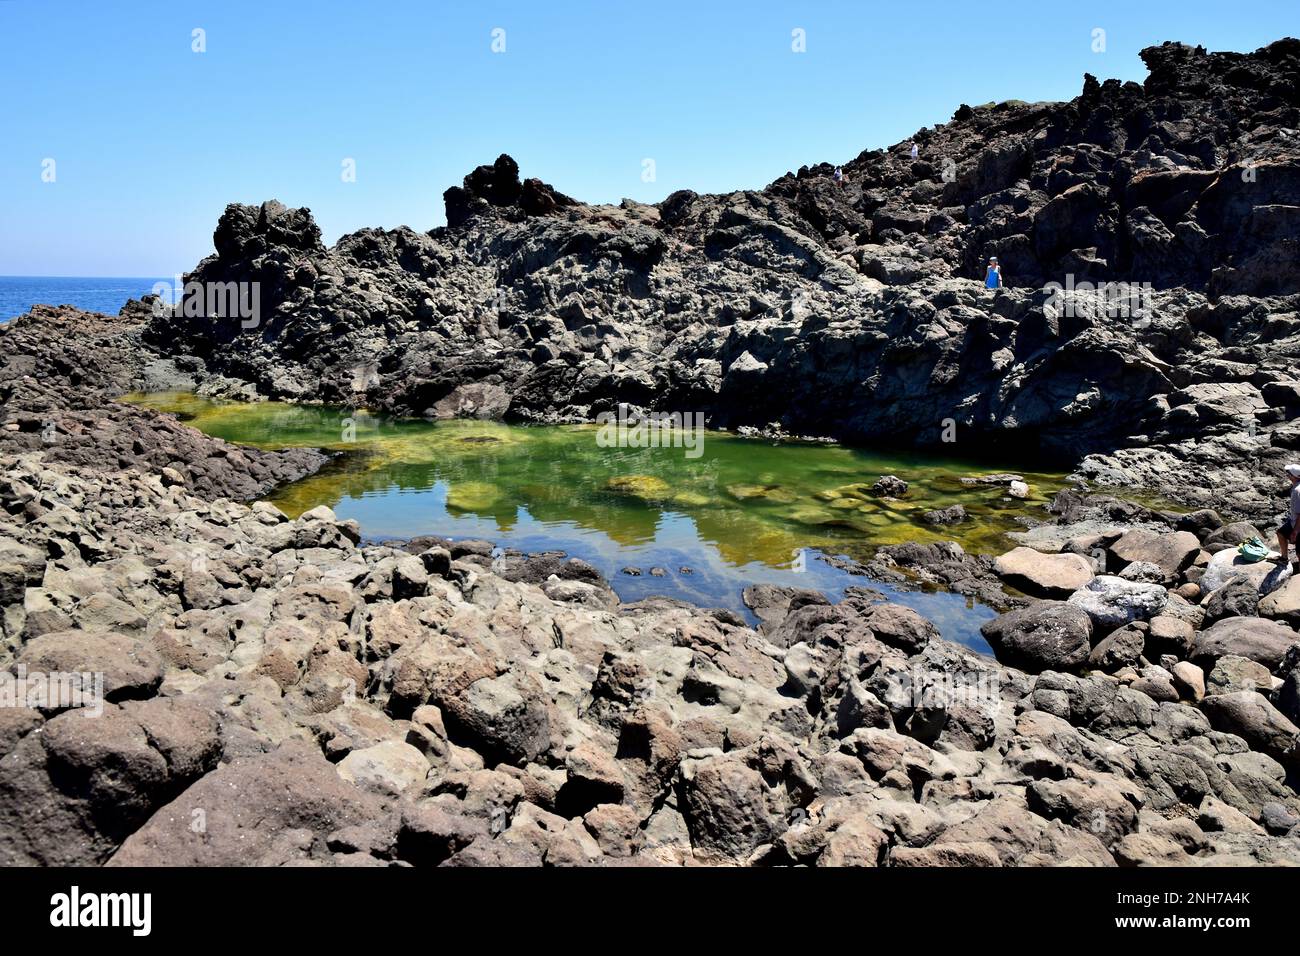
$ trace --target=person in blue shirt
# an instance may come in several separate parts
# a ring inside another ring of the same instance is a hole
[[[998,289],[1002,287],[1002,279],[997,257],[990,257],[985,280],[985,285],[987,289]]]

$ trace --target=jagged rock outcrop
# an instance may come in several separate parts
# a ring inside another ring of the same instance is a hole
[[[198,363],[161,359],[141,343],[141,311],[126,310],[118,317],[84,313],[77,309],[38,307],[0,327],[0,454],[42,451],[48,460],[117,470],[141,466],[164,472],[167,481],[184,486],[207,498],[252,499],[277,486],[315,472],[329,459],[311,448],[268,451],[230,444],[183,426],[176,418],[114,401],[132,390],[183,390],[197,387]],[[217,381],[205,375],[210,385]]]
[[[1095,451],[1082,473],[1099,482],[1143,485],[1206,501],[1225,495],[1240,514],[1257,516],[1270,506],[1257,476],[1298,449],[1288,424],[1300,409],[1300,259],[1299,42],[1288,38],[1251,54],[1218,54],[1170,43],[1143,51],[1151,74],[1145,84],[1085,79],[1083,93],[1069,103],[1006,103],[958,109],[950,123],[918,131],[915,163],[906,145],[866,152],[844,165],[846,184],[837,186],[826,163],[784,175],[764,190],[707,196],[680,190],[656,205],[590,206],[520,176],[510,156],[478,168],[446,193],[448,226],[431,231],[363,229],[326,250],[307,210],[231,205],[217,226],[216,251],[189,278],[204,283],[256,282],[261,290],[258,320],[167,315],[151,322],[144,338],[153,348],[201,362],[207,372],[249,382],[268,397],[365,404],[409,415],[456,414],[464,389],[497,390],[486,414],[525,421],[587,419],[618,404],[705,412],[720,427],[781,425],[788,433],[986,448],[991,441],[1071,460]],[[982,289],[983,262],[998,255],[1008,287],[995,295]],[[1088,282],[1143,286],[1141,303],[1124,294],[1088,295]]]
[[[500,158],[448,192],[446,229],[361,230],[327,249],[308,210],[231,205],[180,309],[135,302],[116,319],[42,307],[0,329],[0,666],[6,673],[88,670],[104,677],[97,719],[45,694],[0,709],[0,864],[582,865],[627,862],[793,865],[1219,865],[1300,863],[1300,616],[1288,569],[1239,562],[1234,550],[1271,512],[1277,466],[1300,453],[1296,247],[1297,40],[1284,40],[1248,56],[1166,45],[1143,52],[1152,74],[1143,86],[1092,79],[1071,103],[961,106],[950,123],[917,133],[918,161],[902,146],[857,157],[840,187],[825,166],[800,169],[762,190],[597,208],[571,200]],[[707,412],[715,425],[929,444],[955,428],[958,453],[1002,442],[1070,458],[1095,483],[1151,488],[1202,507],[1186,514],[1070,489],[1000,561],[944,543],[885,547],[865,569],[886,579],[907,574],[1011,610],[986,625],[997,661],[943,640],[933,622],[862,587],[833,602],[817,592],[761,586],[744,595],[761,625],[660,597],[625,605],[592,567],[557,554],[492,556],[492,543],[427,540],[361,546],[361,528],[320,506],[292,521],[255,497],[324,463],[315,451],[255,452],[200,435],[173,418],[112,401],[124,391],[172,388],[212,395],[361,403],[404,414],[583,420],[616,404]],[[1070,310],[1042,284],[1066,279],[1150,282],[1147,312],[1117,317],[1087,298]],[[1002,259],[1011,288],[987,293],[977,279],[988,254]],[[206,305],[214,288],[242,308],[216,316]]]

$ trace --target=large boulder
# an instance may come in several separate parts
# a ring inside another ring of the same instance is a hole
[[[178,698],[157,698],[106,705],[100,714],[79,710],[64,711],[38,728],[32,726],[0,760],[0,865],[89,865],[103,862],[129,834],[145,823],[156,810],[218,764],[222,750],[218,718],[202,703]]]
[[[1225,525],[1210,532],[1205,538],[1202,545],[1206,551],[1215,554],[1225,550],[1236,550],[1239,545],[1255,537],[1264,537],[1252,523],[1244,521],[1237,521]]]
[[[867,605],[861,612],[861,617],[877,639],[889,645],[900,648],[909,654],[920,652],[931,640],[937,639],[940,635],[938,627],[913,609],[889,601]]]
[[[751,852],[761,845],[773,841],[785,828],[789,804],[786,795],[770,785],[759,771],[751,767],[737,754],[717,754],[683,762],[681,769],[681,808],[696,847],[733,860],[745,860]]]
[[[1158,660],[1162,655],[1169,654],[1181,659],[1187,656],[1193,643],[1195,631],[1191,623],[1181,618],[1166,614],[1161,614],[1149,619],[1145,649],[1146,655],[1150,660]]]
[[[1117,629],[1097,643],[1090,653],[1088,661],[1089,667],[1111,672],[1129,666],[1136,666],[1139,662],[1145,647],[1147,634],[1137,628],[1141,625],[1132,625]]]
[[[1095,627],[1104,631],[1113,629],[1135,621],[1146,620],[1158,614],[1167,604],[1167,593],[1161,585],[1129,581],[1113,575],[1100,575],[1070,596],[1069,603],[1080,608],[1090,617]]]
[[[1269,669],[1262,664],[1244,657],[1233,655],[1225,655],[1216,660],[1209,674],[1206,690],[1208,694],[1228,694],[1244,691],[1258,691],[1266,693],[1272,690],[1273,678]]]
[[[1246,561],[1234,547],[1219,551],[1212,556],[1199,583],[1203,592],[1209,594],[1235,578],[1247,580],[1262,594],[1268,594],[1280,587],[1291,575],[1290,565],[1279,565],[1270,560],[1252,562]]]
[[[1158,566],[1164,573],[1167,582],[1171,583],[1191,564],[1200,549],[1200,543],[1196,536],[1186,531],[1161,533],[1140,529],[1135,529],[1127,532],[1110,546],[1110,552],[1125,564],[1141,562]]]
[[[1300,729],[1280,712],[1263,696],[1257,692],[1247,690],[1232,693],[1211,695],[1203,699],[1199,706],[1216,729],[1242,737],[1252,748],[1263,752],[1289,766],[1300,766],[1300,755],[1297,751],[1297,739]]]
[[[1300,640],[1296,631],[1276,621],[1245,617],[1230,617],[1219,621],[1196,635],[1190,655],[1192,661],[1210,671],[1217,659],[1226,655],[1235,655],[1259,662],[1271,670],[1276,669],[1290,646]]]
[[[1071,671],[1081,668],[1088,660],[1093,626],[1088,614],[1072,603],[1044,600],[1004,614],[982,625],[981,632],[992,648],[999,661],[1035,673],[1046,670]]]
[[[1261,616],[1281,621],[1292,626],[1300,626],[1300,578],[1289,577],[1282,585],[1264,596],[1258,603],[1258,611]]]
[[[383,804],[345,781],[316,748],[299,741],[285,743],[272,753],[238,759],[211,772],[154,815],[124,842],[108,863],[117,866],[230,866],[275,865],[329,856],[324,840],[331,832],[346,826],[362,824],[379,816]]]
[[[1009,585],[1035,597],[1050,598],[1064,598],[1088,584],[1094,577],[1093,565],[1081,555],[1068,553],[1047,554],[1022,546],[1005,553],[995,559],[994,568],[999,577]]]
[[[471,743],[476,749],[494,759],[520,764],[533,760],[551,745],[550,709],[545,695],[533,680],[507,674],[500,677],[475,681],[464,692],[444,698],[441,703],[448,729]]]
[[[153,696],[163,678],[163,664],[160,655],[149,644],[134,637],[108,632],[66,630],[44,634],[27,642],[18,654],[16,664],[25,666],[28,672],[102,675],[104,700],[115,701]]]

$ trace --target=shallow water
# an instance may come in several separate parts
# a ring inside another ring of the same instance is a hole
[[[360,523],[366,537],[377,539],[432,534],[453,538],[482,538],[525,551],[561,550],[590,562],[606,575],[624,601],[660,593],[746,613],[739,595],[745,584],[764,582],[816,588],[837,599],[848,586],[873,586],[932,617],[946,636],[985,651],[977,626],[994,612],[954,594],[895,591],[819,560],[822,555],[870,556],[878,546],[906,541],[956,540],[970,552],[1000,552],[1010,546],[1004,533],[1024,527],[1021,517],[1042,515],[1042,504],[1065,484],[1063,475],[1019,472],[1032,487],[1028,501],[1013,499],[1002,487],[962,485],[961,477],[1016,469],[909,453],[876,453],[834,445],[770,442],[715,432],[705,433],[698,458],[682,447],[601,447],[597,426],[513,426],[479,421],[399,421],[347,410],[272,403],[215,403],[181,393],[126,396],[126,400],[176,414],[205,433],[259,447],[315,446],[343,453],[320,473],[276,491],[268,499],[293,517],[321,503]],[[884,474],[898,475],[911,486],[904,500],[882,500],[867,493],[871,483]],[[961,503],[971,517],[963,523],[936,529],[920,521],[922,512]],[[627,566],[641,569],[639,577],[623,573]]]

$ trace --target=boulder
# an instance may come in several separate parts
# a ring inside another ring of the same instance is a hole
[[[890,865],[898,867],[1001,867],[1002,861],[992,844],[982,842],[962,843],[953,842],[921,847],[898,846],[891,853],[889,859]]]
[[[1278,802],[1272,802],[1262,805],[1260,813],[1260,823],[1270,835],[1279,836],[1285,835],[1300,825],[1300,814],[1294,809]]]
[[[1122,867],[1157,866],[1171,866],[1186,863],[1189,858],[1182,846],[1170,837],[1147,833],[1132,833],[1123,837],[1116,845],[1113,850],[1116,861]]]
[[[1141,668],[1137,677],[1129,685],[1129,689],[1143,694],[1157,702],[1175,703],[1180,699],[1180,693],[1170,672],[1161,666],[1150,665]]]
[[[1035,673],[1046,670],[1074,672],[1088,661],[1093,626],[1088,614],[1081,608],[1068,602],[1044,600],[1004,614],[982,625],[981,632],[992,648],[999,661]]]
[[[466,812],[459,812],[447,804],[426,799],[402,808],[394,850],[399,858],[416,866],[437,866],[481,837],[489,837],[489,822]]]
[[[1179,661],[1172,666],[1171,673],[1182,698],[1195,702],[1200,701],[1206,694],[1205,672],[1200,668],[1188,661]]]
[[[868,605],[861,613],[861,620],[867,625],[878,640],[912,654],[921,651],[929,642],[938,638],[941,633],[936,625],[911,608],[890,602],[882,602]]]
[[[870,488],[871,494],[880,497],[901,497],[906,495],[909,487],[907,482],[893,475],[886,475],[879,478]]]
[[[1158,566],[1163,570],[1167,583],[1172,583],[1184,569],[1190,565],[1200,549],[1200,543],[1194,534],[1184,531],[1161,533],[1140,529],[1135,529],[1127,532],[1110,546],[1110,553],[1125,564],[1141,562]]]
[[[1031,782],[1026,793],[1029,809],[1049,819],[1059,819],[1066,823],[1092,832],[1107,846],[1136,830],[1139,810],[1144,799],[1139,789],[1132,783],[1118,776],[1102,773],[1090,774],[1083,778],[1068,778],[1064,780],[1041,779]]]
[[[439,702],[449,732],[470,742],[481,752],[495,759],[521,764],[533,760],[550,746],[550,711],[544,696],[530,680],[507,675],[475,681],[464,691]]]
[[[1248,816],[1237,808],[1213,796],[1206,796],[1201,802],[1195,823],[1206,833],[1232,833],[1252,835],[1262,835],[1265,831]]]
[[[1219,621],[1196,635],[1190,654],[1191,660],[1210,671],[1216,661],[1227,654],[1244,657],[1262,664],[1271,671],[1279,665],[1290,646],[1300,640],[1298,633],[1282,623],[1256,618],[1229,617]]]
[[[1205,689],[1207,694],[1225,694],[1246,691],[1256,691],[1267,693],[1272,690],[1273,678],[1268,668],[1258,662],[1236,655],[1226,655],[1217,659],[1209,673]]]
[[[922,514],[921,520],[928,524],[935,525],[949,525],[959,523],[967,519],[968,515],[964,507],[958,503],[945,508],[927,511]]]
[[[325,837],[342,826],[363,824],[380,816],[382,803],[343,780],[315,746],[292,740],[272,752],[234,760],[207,774],[154,814],[141,828],[129,836],[108,862],[110,866],[230,866],[279,865],[328,856]]]
[[[1069,603],[1080,608],[1089,616],[1097,629],[1107,631],[1135,621],[1146,620],[1160,612],[1167,602],[1167,592],[1160,585],[1131,582],[1113,575],[1099,575],[1069,597]]]
[[[1078,554],[1045,554],[1028,547],[1018,547],[995,558],[994,566],[996,573],[1009,585],[1035,597],[1052,598],[1065,598],[1090,582],[1094,576],[1093,566],[1089,560]]]
[[[718,755],[683,761],[681,769],[681,806],[694,846],[732,860],[744,860],[761,845],[772,842],[785,828],[785,799],[773,789],[759,772],[751,767],[737,754]]]
[[[1254,584],[1243,576],[1230,579],[1222,586],[1205,596],[1202,604],[1204,611],[1204,624],[1208,625],[1228,617],[1257,617],[1260,600],[1259,593]]]
[[[422,596],[428,591],[429,573],[424,562],[420,557],[408,556],[399,560],[392,570],[392,589],[393,597],[398,600]]]
[[[1231,693],[1207,696],[1199,705],[1215,729],[1234,734],[1244,739],[1252,749],[1260,750],[1282,763],[1294,767],[1300,766],[1300,752],[1295,748],[1300,729],[1275,708],[1263,695],[1253,691],[1239,691]]]
[[[1125,565],[1118,575],[1125,580],[1141,583],[1148,583],[1163,584],[1169,581],[1167,573],[1158,565],[1144,561],[1136,561]]]
[[[1268,594],[1280,587],[1291,575],[1290,565],[1279,565],[1269,560],[1251,562],[1245,561],[1236,548],[1220,551],[1212,556],[1199,583],[1203,592],[1207,594],[1216,590],[1235,577],[1243,578],[1253,584],[1260,594]]]
[[[1257,606],[1260,616],[1281,621],[1293,627],[1300,627],[1300,578],[1288,577],[1283,584],[1260,599]]]
[[[424,754],[411,744],[397,740],[387,740],[371,746],[351,751],[337,766],[340,777],[352,784],[377,793],[398,795],[421,784],[428,775],[430,765]]]
[[[1146,653],[1147,659],[1158,660],[1162,655],[1169,654],[1179,658],[1185,657],[1192,647],[1195,631],[1190,622],[1163,613],[1151,618],[1148,622]]]
[[[1135,626],[1131,625],[1116,630],[1097,643],[1090,653],[1088,659],[1088,667],[1110,672],[1138,664],[1142,655],[1146,640],[1146,634]]]
[[[163,678],[163,661],[151,645],[134,637],[108,632],[66,630],[41,635],[27,642],[18,655],[16,663],[25,666],[28,673],[41,672],[48,675],[54,672],[103,675],[103,692],[106,700],[116,701],[149,697],[155,693]]]
[[[1202,545],[1204,549],[1212,554],[1231,549],[1235,552],[1239,545],[1253,538],[1264,537],[1252,523],[1244,521],[1236,521],[1225,525],[1211,532],[1205,537]]]

